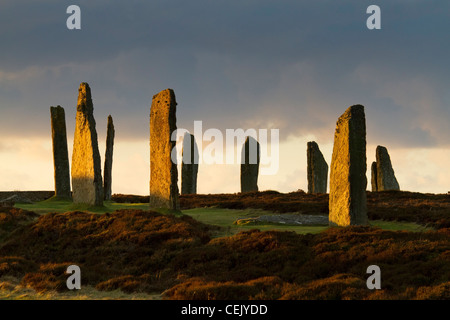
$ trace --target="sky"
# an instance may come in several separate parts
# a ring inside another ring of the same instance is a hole
[[[72,1],[50,0],[0,0],[0,190],[53,190],[53,164],[49,106],[61,105],[65,110],[70,158],[72,153],[78,86],[85,81],[91,86],[101,156],[104,161],[107,116],[112,115],[116,130],[113,169],[113,193],[149,194],[149,116],[152,96],[167,88],[174,89],[177,101],[177,127],[193,130],[194,121],[202,121],[204,129],[279,129],[279,168],[276,174],[259,175],[259,189],[286,192],[307,189],[306,162],[307,141],[316,141],[330,165],[336,120],[350,105],[361,104],[365,106],[367,133],[367,174],[370,179],[370,163],[375,160],[375,147],[380,144],[388,149],[396,176],[402,190],[447,194],[450,189],[450,139],[450,73],[448,33],[450,29],[450,2],[443,0],[373,0],[369,1],[329,0],[313,1],[291,0],[189,0]],[[239,162],[232,164],[204,164],[199,167],[198,193],[239,192]],[[368,5],[377,4],[381,10],[381,30],[369,30],[366,25]],[[78,5],[81,10],[81,30],[69,30],[66,25],[68,5]]]

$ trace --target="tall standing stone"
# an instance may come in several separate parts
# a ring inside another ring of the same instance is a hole
[[[338,119],[335,134],[333,151],[330,174],[329,219],[330,225],[335,226],[366,225],[368,221],[367,212],[366,187],[367,187],[366,169],[366,129],[364,109],[363,105],[355,105],[348,108],[342,116]]]
[[[243,146],[241,154],[241,174],[240,178],[241,184],[241,192],[247,192],[258,191],[258,178],[260,159],[260,144],[252,136],[248,136]]]
[[[66,130],[65,111],[59,104],[57,107],[50,106],[51,122],[52,138],[54,169],[55,197],[65,199],[71,199],[70,179],[70,175],[68,154],[67,137]]]
[[[199,157],[198,149],[196,144],[194,135],[190,134],[186,132],[184,136],[183,142],[182,159],[182,169],[181,194],[196,194],[197,192],[198,161]]]
[[[307,169],[308,189],[308,193],[326,193],[327,191],[328,166],[321,152],[317,143],[313,141],[307,143]]]
[[[378,191],[377,178],[377,162],[372,162],[371,169],[371,180],[372,192],[376,192]]]
[[[382,146],[377,146],[376,150],[377,176],[377,190],[379,191],[396,190],[400,190],[399,185],[394,173],[391,162],[390,157],[386,148]]]
[[[103,189],[101,171],[101,162],[99,153],[95,119],[93,115],[93,106],[90,87],[87,83],[80,83],[77,106],[76,123],[72,161],[72,177],[73,199],[74,203],[85,204],[99,206],[103,205]]]
[[[104,182],[103,186],[104,190],[104,200],[111,200],[112,192],[112,174],[113,152],[115,132],[112,116],[110,115],[108,116],[107,125],[106,150],[105,152],[104,173]]]
[[[162,208],[175,210],[179,210],[179,192],[177,182],[178,176],[176,163],[173,162],[171,156],[172,151],[176,146],[176,142],[171,140],[171,135],[176,129],[176,109],[177,103],[173,89],[166,89],[153,96],[150,114],[150,206],[154,208]]]

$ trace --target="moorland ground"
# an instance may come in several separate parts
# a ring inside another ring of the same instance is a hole
[[[368,211],[370,227],[330,228],[323,225],[292,225],[271,223],[235,224],[237,219],[266,215],[277,215],[289,213],[326,215],[328,211],[328,194],[309,195],[303,192],[282,193],[267,191],[241,194],[185,195],[180,196],[181,213],[174,214],[149,210],[147,197],[128,195],[116,195],[102,207],[90,208],[55,199],[0,208],[0,298],[11,299],[257,299],[450,299],[450,196],[404,192],[368,192]],[[82,272],[82,289],[75,292],[67,290],[65,269],[71,264],[80,265]],[[382,273],[382,289],[373,291],[366,288],[367,267],[373,264],[380,266]]]

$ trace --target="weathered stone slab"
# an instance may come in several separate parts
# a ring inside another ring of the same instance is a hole
[[[70,176],[69,162],[65,115],[64,109],[59,105],[56,107],[50,106],[51,122],[52,138],[54,169],[55,195],[56,197],[64,199],[71,199]]]
[[[181,190],[181,194],[196,194],[197,192],[198,161],[199,157],[198,149],[196,144],[194,135],[187,133],[186,132],[183,139],[182,162],[182,173]]]
[[[114,143],[115,131],[112,117],[109,114],[107,122],[106,152],[105,150],[104,174],[104,182],[103,186],[104,190],[104,200],[111,200],[112,192],[112,175],[113,153]]]
[[[241,154],[241,174],[240,178],[241,184],[241,192],[247,192],[258,191],[258,179],[260,159],[260,144],[252,136],[248,136],[243,146]]]
[[[400,188],[393,169],[392,166],[389,154],[386,148],[382,146],[377,146],[376,150],[377,176],[377,190],[379,191],[396,190],[400,190]]]
[[[307,169],[308,189],[308,193],[326,193],[327,191],[328,165],[325,160],[316,142],[312,141],[307,143]]]
[[[371,169],[371,180],[372,192],[376,192],[378,191],[377,178],[377,162],[372,162]]]
[[[72,161],[72,168],[71,172],[72,176],[73,200],[76,203],[99,206],[103,205],[103,189],[101,171],[101,163],[99,151],[95,120],[93,114],[93,106],[90,87],[87,83],[80,83],[77,106],[76,123]]]
[[[366,129],[364,109],[363,105],[355,105],[348,108],[342,116],[338,119],[335,134],[330,176],[329,217],[330,225],[335,226],[366,225],[368,221],[367,212],[366,187],[367,187],[366,169]]]
[[[176,163],[172,162],[171,155],[172,149],[176,147],[176,142],[171,140],[171,135],[176,129],[176,109],[177,103],[173,89],[166,89],[153,96],[150,114],[150,206],[154,208],[162,208],[174,210],[179,210],[179,192],[177,183],[178,177]]]

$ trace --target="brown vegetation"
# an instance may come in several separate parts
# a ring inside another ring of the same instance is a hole
[[[11,197],[16,196],[23,199],[27,199],[29,201],[36,202],[46,200],[54,196],[56,192],[52,191],[0,191],[0,201]]]
[[[190,248],[176,257],[173,264],[176,269],[182,270],[187,280],[165,292],[166,298],[183,299],[209,298],[214,299],[376,299],[420,299],[431,296],[422,292],[433,292],[436,298],[445,298],[449,293],[447,284],[450,280],[450,230],[444,229],[439,232],[416,233],[383,231],[379,229],[365,227],[331,228],[321,234],[313,235],[298,235],[293,233],[248,231],[229,238],[214,239],[201,248]],[[373,292],[367,289],[365,285],[367,267],[372,264],[380,266],[382,273],[382,290]]]
[[[65,270],[70,263],[80,265],[82,272],[82,286],[89,285],[105,291],[120,289],[125,292],[163,292],[166,299],[448,299],[450,295],[450,229],[418,233],[386,231],[377,228],[365,227],[331,228],[319,234],[301,235],[291,232],[249,230],[230,237],[210,239],[209,233],[214,227],[202,224],[187,216],[164,215],[150,211],[132,210],[120,210],[110,214],[99,215],[80,212],[45,215],[16,228],[0,246],[0,277],[11,276],[21,279],[21,284],[39,291],[54,290],[67,291]],[[366,268],[373,263],[381,267],[382,273],[382,290],[371,291],[366,288]],[[402,200],[393,198],[400,205]],[[34,214],[22,213],[26,216]]]
[[[265,191],[263,192],[254,192],[230,194],[196,194],[180,196],[180,206],[182,210],[205,207],[214,207],[234,209],[244,209],[248,208],[261,209],[273,212],[282,213],[298,212],[305,214],[311,214],[328,215],[328,194],[309,194],[302,191],[287,193],[281,193],[274,191]],[[367,192],[368,216],[370,220],[407,221],[438,228],[450,228],[450,194],[427,194],[399,191],[384,191],[382,192]],[[112,199],[117,202],[148,202],[148,197],[128,195],[115,194]]]
[[[302,191],[287,193],[280,193],[276,191],[264,191],[262,192],[251,192],[232,194],[196,195],[187,195],[180,197],[180,205],[182,209],[187,209],[199,207],[209,207],[216,206],[221,208],[238,209],[252,208],[281,213],[296,212],[307,214],[328,214],[328,194],[308,194]]]
[[[38,214],[25,210],[17,208],[9,207],[0,207],[0,241],[6,237],[10,233],[22,225],[28,223],[37,217],[38,217]]]
[[[17,266],[20,270],[6,260],[7,266],[3,268],[10,273],[22,270],[22,264],[29,264],[35,266],[26,270],[27,272],[21,283],[39,290],[56,289],[65,289],[65,269],[71,264],[78,264],[83,271],[82,281],[84,285],[97,285],[101,288],[107,289],[115,286],[113,279],[124,276],[143,277],[145,284],[141,287],[151,291],[162,291],[173,278],[164,274],[166,267],[174,257],[182,251],[192,246],[199,246],[209,241],[208,227],[187,216],[179,217],[138,210],[119,210],[112,214],[99,215],[80,212],[70,212],[61,214],[51,213],[40,217],[36,222],[21,228],[19,232],[15,232],[0,248],[0,257],[19,257],[24,261]],[[120,282],[129,288],[129,280]],[[4,275],[0,268],[0,276]]]
[[[278,213],[299,212],[306,214],[328,214],[328,194],[317,194],[311,195],[301,191],[289,193],[280,193],[276,191],[265,191],[261,192],[252,192],[229,194],[194,194],[180,195],[180,206],[181,210],[205,207],[215,207],[233,209],[243,209],[248,208],[261,209]],[[148,203],[148,196],[140,196],[119,194],[115,194],[111,197],[115,202],[124,203]]]
[[[120,194],[113,194],[111,200],[117,203],[149,203],[149,196],[130,195]]]
[[[413,222],[436,228],[450,228],[450,194],[428,194],[398,191],[383,191],[381,192],[368,192],[367,202],[369,219],[375,220],[406,221]]]

